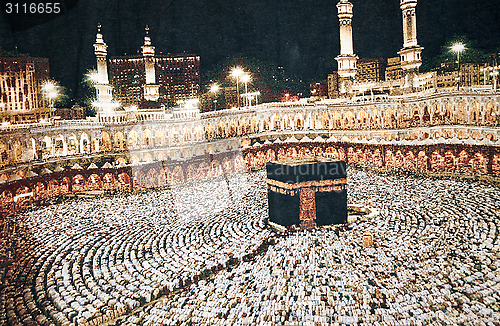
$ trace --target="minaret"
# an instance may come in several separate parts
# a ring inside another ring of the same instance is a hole
[[[418,70],[422,63],[421,54],[423,48],[418,45],[417,40],[416,17],[416,10],[417,0],[400,0],[400,6],[402,11],[403,23],[403,37],[404,41],[403,48],[398,53],[400,56],[402,69],[409,72],[418,73]]]
[[[102,25],[98,24],[98,31],[96,37],[96,41],[94,45],[95,54],[97,59],[97,80],[99,84],[109,84],[107,72],[107,45],[104,41],[101,32],[101,26]]]
[[[340,46],[341,48],[340,55],[335,58],[338,63],[338,73],[340,78],[354,78],[357,70],[356,63],[358,58],[353,52],[352,29],[351,23],[353,15],[353,5],[347,0],[340,0],[337,5],[340,28]]]
[[[97,61],[97,75],[95,79],[96,84],[95,86],[97,93],[97,99],[96,103],[97,109],[97,113],[108,111],[112,109],[112,86],[109,84],[107,68],[107,46],[103,39],[101,32],[101,26],[99,23],[98,27],[98,31],[96,37],[96,41],[94,44],[94,48]]]
[[[156,84],[155,63],[154,54],[155,56],[155,47],[151,45],[151,40],[149,36],[149,28],[150,27],[146,26],[146,34],[144,38],[144,44],[142,47],[142,53],[144,57],[145,65],[146,83],[144,86],[144,99],[147,101],[157,101],[159,98],[159,85]]]

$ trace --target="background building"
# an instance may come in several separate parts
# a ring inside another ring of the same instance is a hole
[[[485,81],[484,70],[488,65],[485,63],[461,63],[460,68],[460,87],[467,87],[483,85]],[[456,70],[456,64],[452,63],[442,63],[441,68],[442,72],[439,73],[437,81],[437,87],[441,88],[452,87],[457,87],[459,76],[458,70]]]
[[[175,106],[178,101],[196,97],[199,95],[200,87],[200,76],[199,72],[200,58],[199,56],[184,54],[177,55],[155,55],[153,59],[155,67],[156,82],[159,87],[159,96],[157,103],[168,108]],[[112,57],[109,61],[109,67],[110,81],[113,87],[113,97],[124,106],[140,106],[145,102],[144,87],[146,84],[146,71],[145,67],[147,58],[141,55],[128,56]]]
[[[385,80],[394,80],[398,79],[403,78],[403,71],[401,67],[401,62],[400,57],[391,57],[393,58],[388,58],[387,63],[387,65],[385,71]]]
[[[384,59],[380,58],[370,59],[365,58],[358,60],[357,67],[357,73],[356,80],[361,82],[366,81],[379,82],[385,80],[385,76],[386,64]]]
[[[484,82],[484,75],[482,71],[487,65],[486,63],[466,63],[460,65],[461,85],[466,86],[482,85]]]
[[[54,119],[69,120],[80,120],[85,119],[85,112],[84,108],[77,105],[72,106],[74,107],[68,108],[55,108],[54,113]]]
[[[17,57],[0,57],[0,122],[21,123],[25,123],[36,122],[50,117],[50,110],[47,106],[47,102],[42,93],[42,84],[49,79],[49,61],[45,58],[36,58],[25,56],[19,56]]]

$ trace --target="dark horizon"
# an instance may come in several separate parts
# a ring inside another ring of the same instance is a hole
[[[238,0],[144,1],[133,0],[87,1],[80,0],[66,5],[72,8],[58,18],[23,31],[14,31],[18,26],[4,10],[0,16],[0,47],[7,52],[13,50],[33,56],[49,58],[51,77],[67,88],[69,97],[76,98],[82,96],[81,80],[86,71],[96,66],[93,46],[98,23],[102,23],[102,32],[108,47],[108,57],[138,53],[143,42],[145,25],[149,25],[151,38],[157,53],[189,53],[201,56],[201,76],[229,57],[242,56],[279,66],[283,66],[286,76],[296,76],[306,82],[318,81],[326,78],[328,73],[335,71],[337,66],[335,58],[339,53],[339,30],[336,5],[338,1],[320,0],[313,3],[304,0],[288,1],[281,0],[271,1],[256,0],[251,2]],[[420,0],[417,6],[417,31],[419,44],[424,47],[423,62],[438,55],[449,40],[455,36],[466,35],[478,49],[491,53],[500,51],[500,12],[496,0]],[[354,52],[361,58],[395,57],[402,46],[402,22],[398,0],[362,1],[351,0],[354,6],[353,33]]]

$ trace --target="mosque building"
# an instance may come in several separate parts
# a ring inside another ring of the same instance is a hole
[[[99,28],[94,46],[98,66],[95,75],[97,121],[53,121],[43,124],[10,125],[0,131],[0,325],[274,325],[374,325],[378,324],[423,325],[497,325],[500,318],[500,188],[500,94],[497,90],[498,67],[470,67],[484,76],[479,89],[457,88],[449,74],[450,87],[437,88],[442,79],[436,74],[419,74],[422,47],[416,42],[416,0],[401,0],[404,42],[398,56],[390,59],[382,81],[384,62],[360,60],[354,53],[351,21],[354,9],[349,0],[341,0],[337,5],[341,28],[339,69],[328,79],[338,100],[264,103],[252,107],[200,113],[195,99],[199,91],[199,56],[157,56],[147,28],[141,55],[107,59],[107,46]],[[338,219],[318,219],[334,200],[346,201],[354,215],[338,210]],[[0,78],[0,100],[6,100],[4,86],[18,77]],[[267,163],[286,162],[271,174],[263,171]],[[371,87],[392,92],[357,97]],[[273,219],[268,190],[279,204]],[[309,161],[306,173],[294,164]],[[173,107],[182,99],[186,104],[181,108]],[[344,225],[330,227],[330,221]]]

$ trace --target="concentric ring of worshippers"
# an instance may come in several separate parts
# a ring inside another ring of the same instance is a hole
[[[2,280],[0,322],[7,321],[10,325],[25,324],[97,325],[121,315],[128,311],[192,282],[203,275],[222,268],[232,259],[238,259],[256,250],[271,233],[264,228],[263,222],[265,189],[254,184],[250,174],[236,174],[229,178],[161,191],[153,191],[125,196],[68,201],[61,204],[36,209],[18,216],[17,230],[10,238],[18,237],[17,247]]]
[[[5,258],[0,271],[3,285],[0,292],[0,323],[43,325],[61,324],[96,325],[117,318],[114,323],[124,325],[334,325],[349,324],[372,325],[444,325],[469,324],[494,325],[500,321],[500,239],[499,235],[500,193],[498,186],[454,180],[433,180],[400,175],[383,175],[349,168],[348,175],[348,203],[367,205],[379,211],[379,216],[361,219],[340,230],[324,228],[276,236],[265,228],[263,221],[267,216],[265,171],[246,173],[186,187],[116,197],[69,201],[58,205],[39,208],[16,217],[16,231],[11,230],[13,222],[5,227],[10,235],[5,252],[0,252]],[[276,242],[263,253],[229,266],[230,259],[238,259],[255,251],[268,237],[276,237]],[[366,231],[374,235],[374,247],[362,247],[362,238]]]

